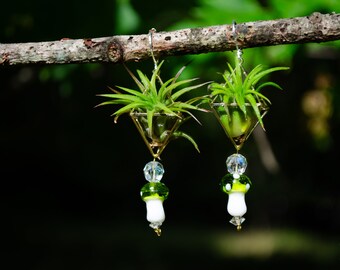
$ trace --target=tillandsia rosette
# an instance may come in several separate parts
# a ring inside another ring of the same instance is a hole
[[[211,105],[218,117],[221,124],[229,136],[233,138],[238,138],[243,134],[247,133],[255,123],[260,123],[263,129],[264,126],[262,118],[268,107],[271,102],[265,95],[261,93],[262,89],[270,86],[275,88],[282,89],[278,84],[268,81],[260,83],[260,82],[264,77],[272,72],[289,69],[289,67],[281,67],[265,68],[262,64],[258,65],[248,73],[244,69],[242,65],[242,60],[239,56],[235,54],[235,64],[233,68],[228,62],[228,69],[226,69],[222,75],[224,80],[222,83],[212,82],[208,87],[211,98]]]
[[[195,96],[183,101],[184,95],[210,82],[192,85],[188,85],[197,80],[197,78],[182,80],[177,80],[185,68],[184,65],[175,76],[163,82],[160,76],[160,71],[164,61],[163,61],[154,69],[150,79],[141,71],[137,69],[138,78],[126,67],[128,72],[136,84],[138,89],[132,89],[120,86],[113,88],[109,87],[113,93],[109,94],[100,94],[99,96],[110,99],[97,105],[97,106],[108,105],[121,105],[121,107],[112,114],[116,123],[120,115],[127,113],[130,114],[153,156],[157,158],[170,140],[171,139],[182,137],[190,141],[198,151],[198,145],[191,136],[179,130],[179,128],[188,118],[193,118],[198,121],[192,112],[193,110],[207,112],[208,110],[200,107],[201,104],[207,103],[209,98],[207,95],[203,96]]]

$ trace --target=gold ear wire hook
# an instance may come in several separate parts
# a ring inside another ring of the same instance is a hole
[[[151,56],[153,60],[154,64],[154,70],[158,69],[157,68],[157,62],[154,56],[153,49],[153,33],[157,32],[156,31],[156,29],[155,28],[151,28],[149,31],[149,43]]]

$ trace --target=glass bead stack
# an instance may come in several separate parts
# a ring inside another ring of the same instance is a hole
[[[234,217],[229,222],[237,227],[237,231],[241,229],[241,225],[245,219],[243,216],[247,211],[247,207],[245,201],[245,194],[249,189],[251,185],[251,181],[247,176],[243,174],[245,172],[247,165],[247,159],[242,155],[237,153],[227,157],[226,164],[228,172],[222,179],[220,183],[221,189],[224,192],[228,194],[228,201],[227,210],[229,214]]]
[[[142,200],[146,203],[147,215],[147,219],[150,223],[149,226],[154,229],[154,230],[159,237],[161,234],[161,230],[160,228],[165,219],[165,214],[163,206],[163,201],[168,198],[169,190],[166,185],[160,182],[162,178],[164,173],[164,169],[162,164],[154,160],[146,164],[143,170],[145,178],[148,182],[141,189],[140,193]]]

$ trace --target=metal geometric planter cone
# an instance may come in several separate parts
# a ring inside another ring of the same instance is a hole
[[[247,103],[245,104],[246,110],[246,115],[236,103],[232,103],[228,104],[224,103],[212,103],[211,106],[216,117],[234,146],[238,152],[239,151],[252,132],[259,123],[259,121],[251,104]],[[269,108],[266,104],[262,103],[257,103],[260,113],[262,119],[265,116]]]
[[[141,135],[150,152],[154,158],[159,158],[161,154],[169,142],[171,137],[183,122],[183,120],[180,113],[178,116],[161,113],[155,113],[152,118],[151,126],[148,120],[147,113],[141,112],[131,111],[130,115],[133,121]]]

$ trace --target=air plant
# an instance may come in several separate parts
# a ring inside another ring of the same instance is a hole
[[[223,127],[228,135],[235,140],[241,138],[239,144],[241,145],[247,135],[257,123],[260,123],[264,130],[264,126],[262,118],[268,107],[271,102],[265,95],[261,93],[262,89],[270,86],[275,88],[282,89],[278,84],[268,81],[260,83],[261,80],[267,75],[273,72],[288,69],[288,67],[280,67],[266,68],[262,65],[258,65],[247,74],[242,65],[242,58],[235,54],[235,67],[232,67],[228,62],[228,68],[222,75],[224,82],[222,83],[212,82],[208,87],[210,92],[211,102],[215,112]]]
[[[279,85],[273,82],[269,81],[257,85],[262,78],[270,73],[281,70],[286,70],[290,67],[280,67],[266,68],[260,64],[254,68],[247,74],[242,66],[241,59],[236,56],[235,59],[235,68],[228,63],[228,69],[222,74],[224,81],[223,83],[218,83],[214,82],[209,85],[209,90],[210,88],[212,98],[218,98],[219,101],[228,104],[236,104],[246,116],[247,114],[247,110],[246,103],[250,104],[255,113],[259,123],[263,126],[261,115],[258,105],[260,103],[271,104],[270,100],[265,95],[260,92],[262,88],[270,86],[283,90]]]
[[[97,95],[103,97],[110,99],[97,105],[97,106],[108,105],[122,105],[113,114],[115,124],[122,114],[129,113],[154,157],[158,158],[160,154],[171,138],[172,139],[182,137],[190,141],[199,152],[197,144],[191,136],[183,132],[178,130],[180,125],[190,118],[194,118],[199,123],[198,119],[192,114],[192,110],[207,112],[207,110],[200,107],[201,103],[207,102],[209,96],[196,96],[186,100],[179,100],[186,94],[210,82],[186,86],[199,78],[182,80],[178,80],[186,66],[182,67],[175,76],[163,82],[160,76],[160,71],[164,61],[162,61],[154,70],[150,79],[138,69],[137,72],[139,79],[125,66],[128,72],[136,84],[138,89],[132,89],[120,86],[114,88],[108,87],[114,93]],[[153,151],[155,147],[158,151]]]

